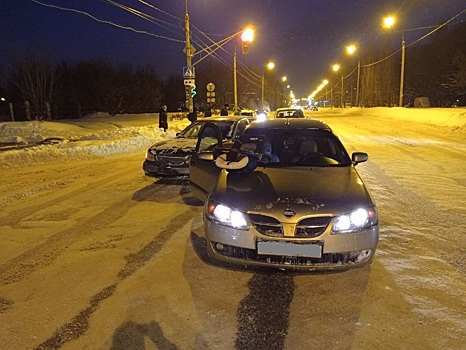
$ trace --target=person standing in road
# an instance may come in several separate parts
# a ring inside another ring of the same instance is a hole
[[[168,121],[167,110],[167,106],[165,105],[163,105],[159,113],[159,128],[163,128],[164,130],[164,132],[166,132],[168,128]]]
[[[225,104],[220,113],[221,116],[228,116],[228,104]]]
[[[190,122],[193,123],[197,120],[197,110],[195,106],[193,109],[193,112],[188,113],[187,117]]]
[[[207,118],[212,116],[212,113],[210,108],[206,108],[204,112],[204,117]]]

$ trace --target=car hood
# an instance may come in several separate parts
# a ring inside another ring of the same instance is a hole
[[[281,216],[284,209],[293,209],[299,216],[308,215],[337,215],[351,211],[359,207],[371,205],[372,200],[355,168],[351,166],[349,167],[278,168],[258,168],[248,175],[237,174],[223,170],[220,175],[219,180],[211,195],[211,199],[245,212],[253,212]]]
[[[197,138],[175,138],[175,139],[163,141],[155,144],[149,147],[153,154],[162,155],[172,155],[179,154],[192,153],[194,150],[197,142]]]

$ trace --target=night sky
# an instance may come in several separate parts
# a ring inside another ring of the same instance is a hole
[[[357,43],[361,53],[385,36],[395,51],[401,44],[400,29],[407,30],[438,25],[466,9],[466,0],[224,0],[188,0],[188,7],[193,35],[192,43],[197,50],[208,41],[200,31],[216,42],[239,31],[252,24],[256,31],[255,41],[250,47],[248,55],[241,55],[241,41],[239,36],[224,46],[225,51],[219,51],[219,55],[231,65],[235,44],[238,48],[238,59],[261,75],[265,63],[272,59],[276,63],[275,74],[279,76],[286,75],[293,90],[297,95],[307,96],[325,78],[332,78],[331,63],[340,62],[348,72],[356,66],[357,59],[345,56],[344,48],[349,42]],[[29,52],[41,52],[57,62],[62,59],[71,62],[94,59],[104,59],[117,63],[147,64],[154,65],[160,77],[165,79],[170,75],[182,75],[182,67],[186,65],[186,59],[183,52],[185,0],[114,0],[40,0],[41,3],[84,12],[98,19],[149,33],[139,33],[97,21],[85,14],[46,6],[32,0],[3,0],[0,15],[0,67],[6,68],[11,61]],[[383,30],[381,24],[382,18],[388,14],[395,14],[398,20],[397,27],[391,34]],[[407,44],[428,32],[430,29],[407,31]],[[121,4],[137,10],[151,17],[150,22],[115,5]],[[466,21],[466,14],[462,14],[455,22]],[[197,65],[199,71],[203,63],[215,58],[209,57]],[[200,58],[195,55],[193,63]]]

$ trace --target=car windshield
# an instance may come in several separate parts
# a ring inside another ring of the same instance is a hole
[[[273,166],[346,166],[352,165],[348,154],[339,140],[333,133],[327,130],[307,129],[291,129],[277,128],[273,129],[259,128],[250,128],[245,132],[248,134],[265,135],[272,146],[271,152],[272,154],[271,161],[266,165]]]
[[[202,127],[207,121],[196,121],[184,129],[178,136],[182,138],[198,138],[199,131]],[[218,126],[222,134],[222,138],[225,139],[231,138],[234,131],[234,124],[235,122],[231,120],[227,120],[219,121],[212,120],[211,122]]]

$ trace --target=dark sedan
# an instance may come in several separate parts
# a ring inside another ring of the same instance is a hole
[[[218,126],[221,132],[223,141],[233,141],[242,134],[249,123],[247,118],[240,116],[231,116],[217,117],[201,118],[188,126],[173,139],[159,142],[153,145],[147,150],[143,167],[145,174],[152,177],[185,177],[189,176],[189,161],[192,153],[195,148],[199,131],[205,123],[210,122]]]

